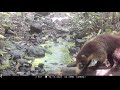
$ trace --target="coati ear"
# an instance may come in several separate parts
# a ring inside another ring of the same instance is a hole
[[[81,55],[82,58],[86,58],[86,56],[85,55]]]

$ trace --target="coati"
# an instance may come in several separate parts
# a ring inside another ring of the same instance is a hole
[[[97,62],[93,69],[95,72],[97,68],[102,65],[105,60],[108,60],[110,64],[111,67],[113,67],[114,63],[113,58],[113,54],[115,50],[115,49],[120,47],[120,36],[107,34],[103,34],[98,36],[97,36],[94,38],[86,42],[79,51],[76,57],[76,63],[77,67],[76,74],[79,75],[85,75],[87,69],[91,62],[91,61],[96,60]]]

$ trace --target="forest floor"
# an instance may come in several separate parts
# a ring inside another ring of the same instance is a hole
[[[34,14],[32,13],[28,13],[28,18],[26,13],[26,18],[20,17],[12,17],[10,21],[11,25],[9,26],[3,26],[5,27],[1,29],[1,34],[5,37],[1,39],[0,40],[0,74],[2,74],[2,76],[36,76],[53,75],[57,75],[61,73],[61,68],[68,68],[66,67],[69,63],[74,61],[74,57],[78,50],[80,45],[81,45],[87,40],[83,38],[82,39],[78,39],[74,38],[75,31],[70,29],[69,25],[66,24],[70,23],[70,21],[63,12],[63,15],[61,16],[54,14],[42,19],[38,20],[34,20]],[[111,72],[110,69],[98,69],[96,74],[92,74],[88,72],[89,75],[96,76],[120,76],[120,71],[115,72]],[[73,68],[73,73],[69,72],[62,74],[65,75],[75,75],[75,71]],[[51,19],[51,16],[55,16],[53,17]]]

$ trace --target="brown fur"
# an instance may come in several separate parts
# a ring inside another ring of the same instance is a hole
[[[113,59],[115,63],[115,65],[113,69],[114,70],[118,70],[120,66],[120,48],[116,48],[113,54]]]
[[[120,47],[120,36],[112,35],[108,34],[104,34],[102,35],[96,36],[96,37],[86,42],[79,51],[76,58],[76,63],[78,68],[76,72],[77,72],[78,76],[80,73],[80,75],[84,75],[88,67],[92,60],[96,60],[98,61],[94,68],[95,71],[100,65],[102,65],[105,60],[108,59],[110,63],[111,67],[115,64],[114,63],[113,60],[112,55],[116,48]]]

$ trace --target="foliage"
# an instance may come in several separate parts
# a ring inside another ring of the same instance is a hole
[[[108,32],[109,30],[113,31],[114,30],[119,31],[120,29],[120,22],[119,24],[120,17],[120,13],[118,12],[75,12],[77,13],[72,13],[74,17],[73,18],[74,27],[76,27],[80,30],[87,30],[87,32],[96,31],[94,32],[99,32],[99,30],[102,30],[102,32]]]

